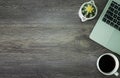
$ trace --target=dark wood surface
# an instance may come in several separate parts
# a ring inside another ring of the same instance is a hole
[[[107,52],[111,52],[93,41],[89,39],[89,35],[98,19],[104,7],[108,0],[95,0],[96,4],[98,7],[99,11],[97,17],[93,20],[82,23],[78,16],[78,11],[80,6],[83,2],[90,1],[88,0],[0,0],[0,78],[117,78],[114,76],[105,76],[103,75],[97,70],[96,65],[96,61],[98,57],[102,54]]]

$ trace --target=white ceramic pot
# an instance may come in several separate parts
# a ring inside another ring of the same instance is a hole
[[[91,0],[91,1],[83,3],[79,10],[78,14],[82,22],[84,22],[91,19],[95,18],[98,12],[98,10],[95,4],[94,0]],[[82,9],[86,4],[90,5],[89,4],[94,6],[95,10],[95,15],[91,17],[88,18],[83,15],[82,13]]]

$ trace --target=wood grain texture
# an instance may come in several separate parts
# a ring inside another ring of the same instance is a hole
[[[96,61],[98,57],[102,54],[106,52],[110,52],[110,51],[101,46],[89,39],[89,35],[105,5],[108,0],[97,0],[95,1],[98,7],[99,11],[97,17],[93,20],[82,23],[79,18],[77,13],[78,13],[79,8],[82,3],[90,0],[0,0],[0,78],[116,78],[113,76],[105,76],[98,72],[97,68],[96,67]]]

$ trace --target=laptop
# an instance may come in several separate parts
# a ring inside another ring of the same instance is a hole
[[[107,4],[106,5],[106,6],[103,11],[94,28],[93,29],[92,33],[90,35],[90,39],[91,39],[105,47],[110,50],[120,55],[120,0],[109,0]]]

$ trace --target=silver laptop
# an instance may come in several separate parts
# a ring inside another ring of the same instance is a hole
[[[102,45],[112,51],[116,53],[120,54],[120,0],[109,0],[107,4],[106,5],[106,6],[103,11],[94,28],[91,34],[90,33],[90,38],[96,42]]]

